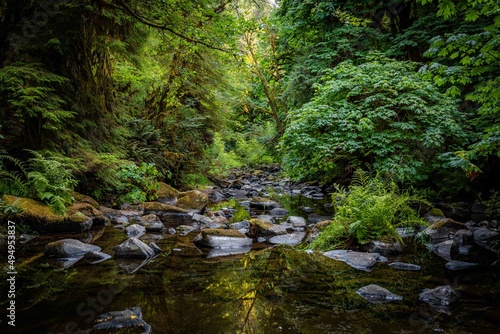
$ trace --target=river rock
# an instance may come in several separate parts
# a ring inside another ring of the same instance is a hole
[[[216,249],[221,249],[236,248],[247,247],[252,245],[252,239],[248,238],[243,234],[237,230],[215,229],[204,229],[194,240],[194,242],[201,245]]]
[[[390,302],[396,300],[403,300],[402,296],[396,295],[392,293],[388,290],[375,284],[370,284],[359,289],[355,292],[369,302],[374,304],[381,303],[385,303]]]
[[[85,261],[86,261],[91,264],[95,264],[101,262],[102,262],[111,258],[111,255],[102,252],[96,251],[90,251],[86,253],[85,253],[84,257]]]
[[[500,246],[499,242],[500,240],[500,233],[490,230],[486,228],[480,228],[475,230],[473,235],[474,241],[476,244],[485,249],[492,251],[497,251]]]
[[[257,197],[251,200],[249,207],[258,210],[271,210],[277,207],[279,207],[279,203],[272,201],[268,199]]]
[[[114,247],[114,257],[135,258],[147,258],[151,257],[155,255],[155,251],[148,245],[135,237],[132,237],[127,240],[119,245]]]
[[[445,267],[450,270],[454,271],[466,269],[480,265],[478,263],[474,263],[462,261],[453,260],[455,261],[450,261],[445,264]]]
[[[294,232],[294,233],[275,236],[269,239],[269,242],[273,244],[293,245],[297,245],[301,243],[305,236],[305,232]]]
[[[417,265],[413,264],[406,263],[400,262],[393,262],[388,265],[396,269],[402,270],[413,271],[417,271],[421,270],[421,267]]]
[[[151,333],[151,326],[144,321],[142,317],[142,312],[140,306],[135,306],[137,307],[130,308],[120,311],[114,311],[105,313],[100,315],[95,318],[94,323],[93,330],[105,330],[125,328],[139,327],[143,330],[143,334],[147,334]]]
[[[250,222],[249,236],[253,238],[258,238],[259,236],[264,237],[272,237],[278,235],[287,234],[286,227],[280,225],[276,225],[259,219],[251,219]]]
[[[274,224],[275,222],[275,220],[273,216],[269,215],[260,215],[255,219],[258,219],[268,223]]]
[[[240,222],[236,222],[229,225],[230,228],[233,229],[239,230],[242,229],[248,229],[250,226],[250,222],[248,221],[242,221]]]
[[[371,271],[377,262],[385,262],[388,260],[386,258],[377,253],[364,253],[347,250],[334,250],[326,252],[322,254],[330,258],[345,262],[350,266],[360,270],[367,271]]]
[[[427,303],[441,313],[450,314],[449,306],[458,299],[458,295],[452,287],[448,285],[440,286],[433,289],[426,289],[421,293],[419,295],[419,299]]]
[[[180,193],[178,197],[177,206],[190,212],[203,213],[209,201],[208,196],[204,193],[200,191],[196,190],[191,190],[184,192]]]
[[[453,240],[448,240],[441,242],[442,243],[428,245],[428,248],[434,252],[441,257],[449,261],[451,261],[459,252],[459,247],[455,241]]]
[[[75,239],[63,239],[47,244],[45,248],[44,254],[49,257],[63,258],[82,257],[86,253],[90,251],[100,251],[102,248],[91,244],[87,244]]]
[[[147,232],[160,232],[165,229],[164,225],[159,218],[159,217],[153,214],[150,214],[143,216],[139,222],[140,225],[144,226]]]
[[[187,225],[181,225],[177,227],[176,230],[180,235],[184,236],[188,234],[195,229],[193,226]]]
[[[134,237],[138,238],[145,234],[146,230],[144,227],[138,224],[132,224],[134,225],[127,226],[125,230],[126,234],[130,237]]]
[[[446,240],[453,236],[457,231],[466,227],[464,223],[457,222],[449,218],[444,218],[433,223],[433,224],[422,231],[423,234],[428,236],[432,238],[433,242],[437,242]]]
[[[159,188],[157,192],[158,200],[159,202],[170,205],[176,205],[177,203],[177,197],[179,196],[180,192],[171,186],[165,183],[161,182],[159,182]]]
[[[389,255],[393,255],[400,254],[402,251],[402,246],[399,242],[395,240],[392,242],[386,242],[375,240],[373,240],[362,246],[362,250],[371,253],[378,253],[386,256]]]
[[[291,216],[287,218],[287,222],[291,224],[294,228],[306,228],[307,224],[305,218],[298,216]]]
[[[453,235],[453,239],[457,244],[460,247],[467,245],[469,242],[469,241],[473,239],[473,232],[467,229],[460,229]]]
[[[268,212],[270,213],[268,214],[275,216],[285,216],[289,214],[289,211],[283,208],[277,207],[278,208],[274,208]]]

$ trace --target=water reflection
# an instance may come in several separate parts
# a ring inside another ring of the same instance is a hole
[[[489,271],[448,274],[437,256],[425,256],[418,258],[401,256],[400,260],[422,265],[422,272],[397,271],[386,264],[378,264],[371,273],[361,272],[341,262],[316,254],[310,254],[282,246],[229,256],[215,257],[206,252],[201,253],[187,237],[168,236],[159,241],[159,246],[166,251],[151,261],[106,261],[92,265],[81,261],[66,269],[56,269],[47,264],[47,258],[36,255],[18,276],[18,329],[20,333],[65,333],[67,325],[84,330],[91,328],[93,316],[136,306],[141,307],[144,321],[151,325],[154,333],[322,333],[426,333],[438,329],[451,333],[495,333],[497,328],[490,315],[499,313],[498,297],[500,293],[497,278]],[[425,288],[432,288],[443,283],[461,289],[461,297],[451,315],[440,314],[418,299],[418,294]],[[404,298],[389,304],[370,304],[355,292],[370,283],[379,285]],[[108,253],[125,238],[122,233],[111,230],[104,233],[95,243]],[[27,257],[42,252],[46,241],[35,243],[25,251]],[[2,282],[2,294],[6,286]],[[178,248],[182,251],[169,251]]]

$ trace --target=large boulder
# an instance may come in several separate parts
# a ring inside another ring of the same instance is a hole
[[[448,240],[435,244],[428,245],[428,248],[441,257],[449,261],[450,261],[456,257],[459,253],[459,247],[457,243],[453,240]]]
[[[206,246],[212,248],[219,249],[236,248],[247,247],[252,245],[252,239],[248,238],[243,234],[237,230],[221,229],[205,229],[195,238],[194,242],[200,245]]]
[[[156,253],[150,246],[135,237],[132,237],[124,242],[114,247],[114,256],[118,258],[122,257],[129,258],[148,258],[154,256]]]
[[[176,205],[177,201],[177,197],[179,196],[180,192],[171,186],[165,183],[161,182],[159,182],[159,188],[157,192],[158,200],[158,201],[162,203],[172,205]]]
[[[75,239],[63,239],[47,244],[45,248],[44,254],[49,257],[62,258],[68,258],[81,257],[88,252],[93,251],[99,252],[101,249],[101,247],[95,245],[87,244]]]
[[[202,213],[205,209],[209,201],[208,196],[204,193],[200,191],[196,190],[192,190],[180,193],[177,202],[177,206],[190,212]]]
[[[145,227],[146,231],[151,232],[160,232],[164,230],[165,228],[164,224],[161,221],[156,215],[152,214],[149,214],[142,217],[139,223],[140,224]]]
[[[7,205],[12,205],[20,208],[19,213],[15,214],[11,219],[18,221],[22,221],[34,231],[41,233],[50,233],[81,232],[90,229],[93,224],[93,219],[80,212],[69,212],[65,215],[60,215],[53,212],[51,208],[47,205],[32,199],[8,195],[4,195],[3,199]]]
[[[137,224],[132,224],[134,225],[127,226],[125,230],[127,236],[132,237],[138,238],[145,234],[146,233],[146,229],[141,225]]]

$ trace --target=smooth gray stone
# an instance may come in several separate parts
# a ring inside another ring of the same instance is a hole
[[[459,252],[459,247],[457,243],[453,240],[448,240],[441,242],[441,243],[428,245],[429,250],[430,249],[438,255],[446,260],[451,261]]]
[[[453,260],[455,261],[450,261],[445,264],[445,267],[450,270],[454,271],[461,270],[477,266],[480,264],[476,263],[473,263],[461,261]]]
[[[269,242],[273,244],[293,245],[297,245],[301,243],[305,236],[305,232],[297,232],[295,233],[287,234],[275,236],[269,239]]]
[[[44,254],[49,257],[63,258],[82,257],[86,253],[90,251],[100,251],[102,248],[91,244],[84,243],[78,240],[74,239],[63,239],[47,244],[45,248]]]
[[[384,262],[388,260],[377,253],[366,253],[356,252],[348,250],[334,250],[323,253],[325,256],[341,261],[345,262],[350,266],[360,270],[367,271],[371,271],[374,265],[378,262]]]
[[[126,234],[130,237],[134,237],[138,238],[145,234],[146,233],[146,229],[141,225],[137,224],[132,224],[134,225],[127,226],[125,230]]]
[[[121,244],[114,247],[114,257],[137,258],[147,258],[151,257],[155,255],[155,251],[151,247],[135,237],[132,237],[127,240]]]
[[[268,214],[275,216],[284,216],[289,214],[289,211],[283,208],[274,208],[268,212],[270,213]]]
[[[217,249],[223,249],[238,248],[252,246],[253,241],[249,238],[245,237],[239,237],[216,235],[212,235],[200,234],[195,240],[196,243],[212,248]]]
[[[417,271],[421,270],[421,267],[417,265],[413,264],[406,263],[400,262],[393,262],[388,265],[396,269],[411,271]]]
[[[451,311],[449,310],[449,306],[458,299],[458,295],[452,287],[448,285],[440,286],[433,289],[426,289],[421,293],[419,295],[419,299],[429,304],[440,313],[451,314]]]
[[[234,248],[214,249],[210,249],[207,255],[207,258],[212,258],[228,256],[244,254],[250,252],[252,249],[251,245],[246,247]]]
[[[359,289],[355,292],[369,302],[374,304],[381,303],[385,303],[390,302],[396,300],[403,300],[402,296],[396,295],[392,293],[388,290],[375,284],[370,284]]]
[[[291,224],[292,226],[296,228],[299,227],[304,227],[304,229],[307,225],[305,218],[298,216],[290,216],[289,218],[288,216],[287,222]]]

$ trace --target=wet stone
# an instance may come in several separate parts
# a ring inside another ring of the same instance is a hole
[[[273,244],[292,245],[297,245],[301,243],[305,236],[305,232],[297,232],[295,233],[287,234],[275,236],[269,239],[269,242]]]
[[[359,289],[355,292],[369,302],[376,304],[381,303],[385,303],[397,300],[403,300],[402,296],[396,295],[392,293],[388,290],[375,284],[370,284]]]
[[[393,262],[388,265],[396,269],[402,270],[413,271],[417,271],[421,270],[421,267],[417,265],[413,264],[406,263],[400,262]]]
[[[419,295],[419,299],[429,304],[440,313],[451,314],[449,306],[458,299],[458,295],[452,287],[448,285],[440,286],[433,289],[426,289],[421,293]]]
[[[140,307],[136,306],[136,307],[131,308],[120,311],[114,311],[105,313],[100,315],[95,318],[94,323],[93,330],[104,330],[126,328],[139,327],[143,329],[143,334],[147,334],[151,333],[151,326],[145,322],[142,318],[142,312]]]
[[[145,234],[146,230],[142,225],[136,224],[134,224],[127,227],[126,227],[125,231],[128,237],[134,237],[138,238]]]
[[[356,252],[348,250],[334,250],[323,253],[326,256],[336,260],[342,261],[354,268],[365,271],[369,271],[373,270],[374,265],[378,262],[384,262],[388,260],[386,258],[377,253],[366,253]]]
[[[64,258],[78,257],[82,257],[86,253],[90,251],[100,251],[101,247],[85,243],[75,239],[64,239],[53,242],[46,245],[44,254],[49,257]]]
[[[458,261],[457,260],[453,261],[450,261],[444,266],[448,269],[453,271],[462,270],[477,266],[479,265],[478,263],[474,263],[462,261]]]
[[[119,245],[115,246],[114,251],[114,257],[137,258],[147,258],[151,257],[155,255],[155,251],[151,247],[135,237],[132,237]]]

